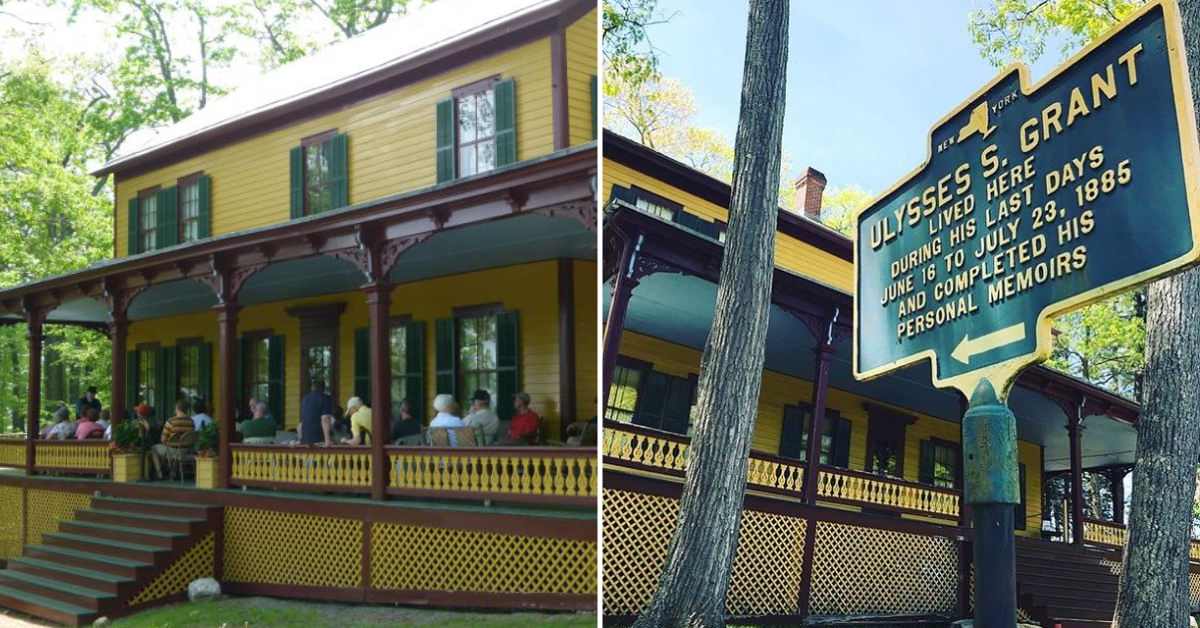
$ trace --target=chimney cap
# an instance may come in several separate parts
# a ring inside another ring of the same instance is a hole
[[[810,179],[823,183],[827,183],[826,175],[811,166],[806,168],[804,172],[796,181],[796,185],[798,186],[806,182]]]

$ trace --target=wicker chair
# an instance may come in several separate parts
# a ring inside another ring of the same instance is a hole
[[[430,447],[451,447],[450,432],[454,432],[457,447],[477,447],[484,442],[482,432],[479,428],[471,427],[460,427],[456,428],[430,428],[427,432],[427,442]]]

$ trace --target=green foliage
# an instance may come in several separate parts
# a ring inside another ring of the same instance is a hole
[[[1145,0],[993,0],[989,8],[972,11],[969,16],[969,31],[984,58],[997,67],[1018,61],[1033,62],[1042,56],[1048,41],[1061,41],[1061,54],[1065,57],[1090,42],[1132,11],[1143,4]]]
[[[214,456],[218,450],[219,444],[219,428],[215,421],[211,421],[197,432],[196,439],[196,450],[199,455],[206,456]]]
[[[866,207],[873,199],[872,195],[857,185],[851,185],[842,187],[828,189],[824,194],[821,219],[822,223],[848,237],[853,237],[854,229],[854,219],[858,211]]]
[[[124,453],[135,453],[145,450],[145,439],[140,426],[137,421],[126,420],[116,424],[113,428],[113,443],[118,450]]]
[[[637,85],[658,76],[658,58],[649,37],[648,28],[669,21],[670,17],[665,17],[657,12],[657,0],[604,0],[602,10],[602,49],[604,60],[605,92],[611,95],[616,93],[619,85]]]
[[[1136,398],[1140,390],[1139,380],[1144,366],[1144,354],[1146,331],[1144,316],[1144,289],[1120,295],[1058,317],[1054,322],[1055,340],[1049,365],[1125,396]]]

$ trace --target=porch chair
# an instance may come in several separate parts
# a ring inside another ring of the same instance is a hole
[[[197,437],[197,433],[194,431],[183,434],[178,439],[162,443],[169,448],[166,460],[170,477],[175,478],[178,471],[179,482],[185,481],[185,465],[191,464],[194,474],[195,458],[193,450]]]

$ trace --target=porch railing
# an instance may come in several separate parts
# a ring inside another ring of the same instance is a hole
[[[822,466],[817,479],[817,495],[820,499],[850,503],[861,506],[875,506],[943,519],[957,519],[960,505],[960,492],[831,466]],[[606,421],[604,425],[603,454],[607,462],[675,475],[683,475],[691,440],[686,437],[619,422]],[[803,489],[804,462],[752,450],[749,461],[748,482],[753,488],[761,487],[772,491],[800,495]]]
[[[36,470],[105,475],[111,474],[111,442],[103,440],[66,441],[34,440],[33,444],[34,448],[34,466]]]
[[[1126,544],[1127,534],[1125,526],[1118,523],[1084,518],[1084,540],[1088,542],[1122,547]],[[1192,552],[1194,557],[1196,553],[1196,545],[1193,541]]]
[[[593,448],[534,447],[435,448],[419,447],[387,447],[390,468],[388,492],[397,495],[444,498],[483,499],[579,505],[594,505],[598,491],[598,473]]]
[[[935,517],[957,519],[959,512],[959,492],[938,488],[894,478],[886,478],[867,473],[834,467],[822,466],[817,481],[817,496],[821,498],[890,508]]]
[[[26,463],[26,445],[22,434],[19,438],[14,438],[9,435],[4,435],[0,440],[0,467],[14,467],[23,468]]]
[[[371,487],[371,456],[369,447],[338,447],[328,448],[241,444],[231,446],[232,459],[231,484],[249,486],[368,493]]]

